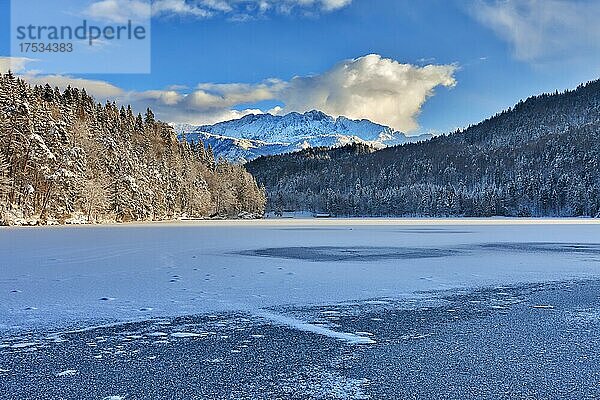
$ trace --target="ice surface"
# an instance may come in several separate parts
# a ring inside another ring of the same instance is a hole
[[[285,305],[337,304],[343,302],[371,300],[376,304],[388,298],[410,298],[420,291],[506,285],[517,283],[598,277],[600,273],[600,225],[592,220],[318,220],[186,222],[182,223],[89,227],[0,228],[0,333],[38,328],[55,329],[59,332],[113,324],[119,322],[217,312],[240,311],[305,330],[351,342],[365,342],[373,339],[362,335],[340,332],[273,312],[273,308]]]

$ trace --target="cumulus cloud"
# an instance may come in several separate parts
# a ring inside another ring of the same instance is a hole
[[[181,122],[192,122],[190,118],[202,118],[207,114],[213,119],[218,115],[245,115],[251,111],[235,111],[231,109],[237,106],[271,100],[284,104],[264,112],[277,113],[281,114],[293,111],[302,112],[317,109],[335,117],[342,116],[358,119],[368,119],[407,132],[413,131],[418,128],[417,118],[423,105],[438,86],[453,87],[456,83],[454,76],[456,65],[436,65],[418,66],[402,63],[373,54],[339,63],[331,69],[320,75],[296,77],[288,81],[272,79],[256,84],[223,84],[207,83],[199,84],[195,90],[184,95],[170,94],[170,104],[156,96],[144,99],[155,101],[155,108],[162,109],[174,119],[176,113],[178,117],[185,116],[189,119]]]
[[[268,112],[281,114],[293,111],[303,112],[316,109],[336,117],[343,116],[358,119],[368,119],[408,133],[418,127],[417,118],[423,105],[438,86],[451,87],[457,83],[454,77],[457,65],[434,65],[418,66],[399,62],[373,54],[341,62],[322,74],[309,76],[297,76],[288,81],[269,79],[256,84],[236,83],[219,84],[215,83],[201,83],[191,90],[175,85],[164,89],[140,91],[126,91],[107,82],[59,75],[40,75],[29,72],[21,73],[24,78],[34,84],[48,83],[63,88],[69,85],[84,88],[99,101],[114,100],[124,104],[132,104],[138,112],[150,106],[158,117],[169,122],[204,124],[239,118],[247,114]],[[258,110],[254,105],[266,101],[282,104],[269,110]]]
[[[472,9],[472,13],[480,23],[491,29],[502,39],[510,44],[517,59],[530,62],[541,62],[569,56],[585,55],[600,48],[600,2],[593,0],[479,0]]]
[[[334,116],[343,115],[352,118],[364,118],[405,131],[415,130],[418,126],[416,118],[427,99],[434,94],[434,88],[440,86],[453,87],[456,83],[454,76],[457,67],[453,65],[429,65],[421,67],[409,64],[405,64],[373,54],[351,60],[343,61],[324,74],[306,77],[294,77],[281,93],[281,100],[285,103],[284,111],[307,111],[311,109],[317,109]]]
[[[98,0],[89,5],[84,11],[84,15],[90,18],[119,23],[127,22],[128,19],[141,19],[149,17],[150,13],[154,16],[170,17],[174,16],[200,18],[209,18],[217,16],[224,16],[236,20],[242,20],[249,19],[270,13],[287,14],[297,11],[301,13],[313,15],[320,12],[331,12],[348,6],[353,0]],[[148,4],[152,5],[151,10]]]

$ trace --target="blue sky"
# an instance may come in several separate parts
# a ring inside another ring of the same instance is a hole
[[[150,74],[53,74],[48,80],[54,84],[73,83],[90,87],[98,99],[109,98],[132,103],[139,109],[148,104],[156,109],[159,117],[169,121],[200,123],[232,118],[254,110],[282,112],[319,108],[331,114],[372,119],[415,134],[428,131],[444,132],[479,121],[533,94],[575,87],[579,83],[598,78],[600,29],[595,27],[600,16],[600,2],[568,0],[463,1],[455,0],[189,0],[159,0],[163,9],[152,16],[152,69]],[[0,55],[10,56],[8,0],[0,0],[3,20],[0,36]],[[36,83],[44,80],[43,63],[25,65],[20,73]],[[364,82],[349,89],[347,72]],[[99,0],[95,2],[128,2],[140,0]],[[378,55],[370,59],[356,60],[369,54]],[[436,69],[425,71],[427,64]],[[127,9],[120,3],[119,11]]]

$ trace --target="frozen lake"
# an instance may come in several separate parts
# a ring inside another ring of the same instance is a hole
[[[600,225],[591,220],[273,220],[269,221],[234,221],[116,226],[20,228],[0,229],[0,331],[45,328],[78,328],[108,323],[226,311],[241,311],[263,315],[265,308],[286,305],[320,305],[384,297],[408,298],[421,291],[596,277],[600,275]]]
[[[0,229],[0,397],[48,399],[276,399],[463,399],[564,398],[565,393],[581,399],[599,398],[600,328],[600,226],[591,220],[460,220],[323,220],[207,222],[90,227]]]

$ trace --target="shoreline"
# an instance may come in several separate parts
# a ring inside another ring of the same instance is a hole
[[[274,218],[245,220],[241,219],[209,220],[174,220],[152,221],[141,221],[121,223],[113,222],[93,224],[25,225],[0,226],[0,230],[23,229],[54,229],[119,227],[128,228],[153,226],[162,227],[222,227],[299,226],[350,226],[354,225],[367,226],[451,226],[455,225],[464,226],[494,226],[527,225],[600,225],[600,218],[582,217],[577,218],[567,217],[542,217],[538,218],[502,217],[464,217],[432,218],[428,217],[418,218],[413,217],[407,218],[396,218],[364,217],[359,218]]]

